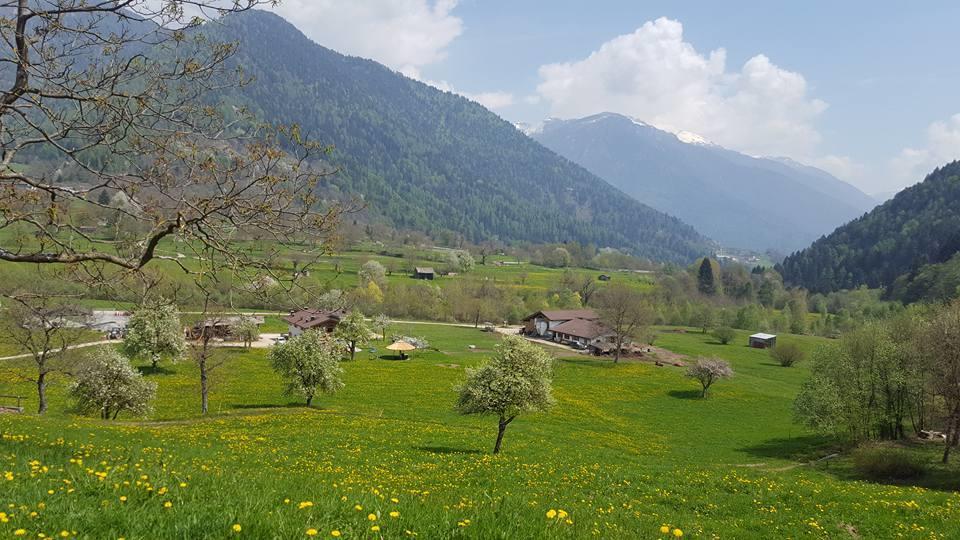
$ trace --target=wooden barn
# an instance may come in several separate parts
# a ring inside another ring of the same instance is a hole
[[[749,336],[749,346],[753,348],[771,348],[775,346],[777,337],[776,335],[763,333],[757,333]]]

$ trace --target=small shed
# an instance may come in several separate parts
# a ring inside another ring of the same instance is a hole
[[[764,333],[757,333],[749,336],[749,346],[753,348],[773,348],[776,344],[776,335]]]
[[[414,273],[412,277],[416,279],[431,280],[435,279],[436,273],[432,267],[415,267]]]
[[[597,278],[601,281],[610,281],[611,279],[610,275],[602,274]]]

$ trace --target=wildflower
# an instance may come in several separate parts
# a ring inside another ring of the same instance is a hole
[[[561,509],[559,509],[557,515],[559,519],[565,519],[568,517],[568,513],[565,511]]]
[[[120,502],[126,502],[128,500],[127,497],[128,496],[120,496],[119,498]]]
[[[242,526],[239,524],[235,524],[232,526],[232,530],[237,533],[241,532],[242,530]]]
[[[376,532],[380,531],[380,527],[377,525],[373,525],[370,530],[374,532]]]
[[[554,519],[557,515],[557,511],[553,509],[551,509],[546,512],[546,517],[549,519]]]
[[[16,536],[22,536],[26,535],[27,531],[26,530],[21,528],[22,529],[19,529],[15,530],[13,534]]]
[[[663,534],[669,534],[670,530],[669,526],[665,525],[664,525],[660,527],[660,533]]]
[[[390,499],[391,501],[392,502],[396,504],[397,503],[399,503],[399,499],[398,499],[395,497]]]
[[[303,501],[299,503],[298,508],[302,509],[314,506],[312,501]]]
[[[392,518],[398,518],[400,515],[401,514],[397,511],[391,511],[388,515]]]
[[[335,537],[339,537],[341,536],[341,532],[338,530],[332,530],[331,532],[331,536]]]
[[[370,513],[369,515],[368,513],[367,519],[370,521],[376,521],[378,518],[376,514]]]
[[[364,508],[361,505],[357,504],[354,507],[354,508],[356,511],[360,511]]]
[[[309,536],[316,536],[318,532],[317,530],[313,528],[310,528],[306,530],[306,535]]]
[[[65,530],[62,530],[59,534],[61,537],[66,538],[70,536],[70,532]]]
[[[173,505],[173,503],[169,501],[167,501],[163,503],[164,508],[171,508]]]
[[[679,538],[683,536],[683,532],[681,529],[677,528],[676,528],[674,529],[673,530],[673,536],[677,538]]]

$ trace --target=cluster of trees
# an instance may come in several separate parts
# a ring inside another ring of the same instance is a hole
[[[836,342],[822,347],[813,354],[812,376],[803,386],[794,406],[798,419],[813,427],[857,441],[904,438],[908,431],[921,435],[935,429],[943,432],[945,443],[943,461],[947,462],[951,450],[960,440],[960,300],[948,305],[934,308],[915,308],[889,320],[869,323],[845,334]]]
[[[920,276],[926,266],[946,262],[960,250],[960,162],[953,162],[933,171],[924,181],[902,191],[891,200],[815,242],[808,248],[787,257],[780,268],[788,283],[804,287],[813,292],[828,292],[865,286],[872,288],[891,287],[900,279],[899,288],[903,289]],[[903,291],[910,297],[923,298],[929,292],[935,300],[945,292],[936,290],[936,282],[921,278],[912,292]],[[958,290],[946,291],[951,298],[957,295]]]

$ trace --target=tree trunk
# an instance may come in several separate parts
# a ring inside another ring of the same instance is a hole
[[[44,414],[47,410],[46,387],[46,372],[42,372],[38,374],[37,382],[38,400],[38,414]]]
[[[498,429],[498,433],[493,453],[497,454],[501,451],[502,442],[507,424],[501,419],[499,423]]]
[[[206,361],[204,358],[200,363],[201,394],[201,410],[202,414],[207,414],[208,410],[208,376],[206,366]]]
[[[152,357],[152,368],[157,368],[159,359],[159,355],[157,354],[153,354]]]
[[[310,407],[312,402],[313,396],[312,394],[306,396],[306,406],[309,407]]]
[[[350,356],[351,360],[355,360],[355,355],[356,343],[355,341],[350,341]]]

